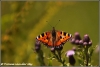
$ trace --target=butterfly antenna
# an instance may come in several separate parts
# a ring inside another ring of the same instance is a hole
[[[53,27],[56,27],[58,23],[61,21],[59,20],[59,22],[55,23],[57,24]]]
[[[52,25],[47,22],[49,21],[45,21],[51,26],[49,27],[54,27]]]

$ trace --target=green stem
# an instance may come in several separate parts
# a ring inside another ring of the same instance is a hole
[[[86,62],[86,66],[88,66],[89,57],[88,56],[88,47],[86,45],[85,52],[85,56]]]
[[[43,51],[41,50],[37,53],[38,55],[38,61],[40,62],[40,66],[45,66],[44,58],[43,55]]]

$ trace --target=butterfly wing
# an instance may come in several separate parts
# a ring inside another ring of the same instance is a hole
[[[72,36],[71,34],[61,31],[57,31],[56,34],[56,38],[57,36],[56,40],[55,47],[60,47],[61,46],[69,40]]]
[[[52,47],[53,46],[52,42],[52,38],[51,31],[47,31],[49,32],[45,32],[39,35],[39,37],[38,35],[36,39],[40,41],[45,45],[49,47]]]

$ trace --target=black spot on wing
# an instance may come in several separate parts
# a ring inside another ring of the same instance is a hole
[[[66,32],[64,32],[64,36],[66,36]]]
[[[67,35],[70,37],[70,34]]]
[[[62,34],[62,32],[59,33]]]
[[[62,39],[62,36],[60,36],[60,39]]]
[[[72,35],[70,34],[67,35],[70,37],[72,37]]]
[[[37,37],[40,38],[40,35]]]
[[[43,36],[41,37],[44,37],[44,33],[40,34]]]

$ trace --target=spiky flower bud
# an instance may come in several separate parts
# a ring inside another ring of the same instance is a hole
[[[35,50],[37,53],[40,49],[41,47],[40,40],[39,42],[36,38],[35,45]]]

